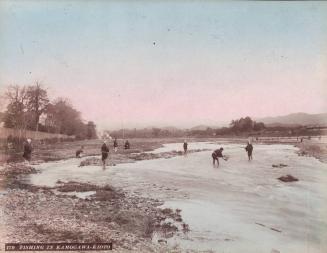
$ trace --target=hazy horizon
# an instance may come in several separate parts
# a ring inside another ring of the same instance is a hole
[[[117,131],[125,129],[131,130],[136,129],[140,130],[141,129],[161,128],[165,129],[166,128],[175,128],[181,130],[190,129],[198,127],[206,127],[215,128],[228,127],[233,119],[234,120],[241,118],[249,117],[253,120],[257,122],[261,122],[262,119],[267,120],[267,118],[275,118],[287,116],[297,114],[302,114],[302,113],[310,115],[317,115],[322,114],[325,116],[327,115],[327,112],[317,113],[311,114],[313,113],[299,112],[293,112],[295,113],[291,113],[284,115],[276,115],[258,118],[254,117],[252,117],[249,115],[244,115],[237,118],[230,119],[229,121],[213,124],[211,125],[198,122],[198,124],[192,125],[183,126],[182,124],[181,126],[175,125],[142,125],[136,126],[138,125],[130,126],[129,125],[125,126],[126,125],[116,127],[108,128],[102,128],[99,130]],[[284,124],[277,121],[271,124],[279,124],[277,123]],[[327,118],[326,117],[322,118],[327,120]]]
[[[239,2],[171,1],[165,2],[135,1],[0,1],[0,92],[9,84],[29,85],[40,80],[48,90],[50,98],[67,97],[86,120],[93,120],[100,129],[140,128],[152,126],[160,127],[171,126],[182,128],[191,128],[198,125],[217,126],[228,123],[233,119],[248,116],[255,118],[271,117],[300,112],[317,114],[327,112],[326,96],[327,66],[327,2],[267,2],[251,1]]]

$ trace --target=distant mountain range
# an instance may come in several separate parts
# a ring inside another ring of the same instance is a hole
[[[271,127],[276,126],[327,126],[327,113],[315,114],[311,114],[305,113],[299,112],[301,113],[294,113],[282,116],[271,117],[259,118],[251,118],[253,119],[257,122],[262,122],[266,125]],[[223,126],[217,126],[199,125],[194,127],[193,127],[189,130],[205,130],[209,127],[210,128],[219,128]],[[228,125],[227,123],[226,126]]]
[[[307,126],[312,125],[323,126],[327,126],[327,113],[316,114],[300,113],[294,113],[283,116],[271,117],[253,119],[258,122],[262,122],[266,125],[271,126],[284,126],[282,125],[294,126],[298,125],[299,126]]]

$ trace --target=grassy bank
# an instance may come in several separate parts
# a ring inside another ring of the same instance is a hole
[[[298,143],[296,145],[299,149],[299,155],[303,155],[303,156],[307,155],[308,156],[312,156],[318,159],[323,162],[327,163],[327,143],[316,141],[304,141],[306,142]]]

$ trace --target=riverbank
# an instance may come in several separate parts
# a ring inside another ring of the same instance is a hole
[[[33,145],[34,151],[33,149],[32,164],[51,161],[57,161],[72,158],[74,158],[76,150],[83,146],[84,150],[83,156],[95,156],[100,155],[100,149],[102,144],[102,140],[84,140],[80,141],[74,141],[49,144],[48,143],[42,144],[37,144]],[[131,148],[128,150],[123,149],[124,140],[119,139],[118,142],[119,147],[116,154],[124,156],[129,154],[147,152],[159,148],[164,144],[177,142],[182,143],[184,139],[182,138],[136,138],[129,140],[131,144]],[[302,144],[298,138],[294,137],[261,137],[259,138],[252,138],[253,144],[287,144],[294,145],[314,155],[319,155],[320,151],[324,152],[322,156],[325,154],[325,148],[327,144],[316,140],[305,140]],[[220,137],[222,138],[187,138],[188,143],[197,142],[230,143],[241,143],[245,144],[249,138],[243,137],[232,137],[227,138]],[[7,159],[0,161],[0,165],[5,163],[6,161],[11,162],[23,162],[22,153],[14,152],[12,154],[6,155]],[[111,153],[113,153],[113,143],[111,140],[108,144]],[[317,146],[321,148],[315,148],[314,146]],[[180,149],[182,151],[182,145]]]
[[[327,163],[327,143],[316,141],[305,141],[301,143],[297,143],[295,146],[299,148],[299,150],[298,154],[302,156],[312,156],[316,158],[322,162]]]
[[[184,212],[176,208],[163,207],[164,201],[154,192],[153,196],[143,196],[132,190],[127,190],[123,187],[116,187],[112,185],[88,183],[76,181],[58,180],[54,186],[48,187],[31,185],[21,180],[23,175],[39,173],[34,168],[33,163],[41,163],[36,158],[31,165],[20,163],[5,165],[0,172],[2,190],[6,192],[0,198],[3,214],[2,225],[6,236],[2,236],[1,247],[6,242],[113,242],[114,252],[181,252],[179,248],[166,244],[170,239],[179,233],[187,238],[189,227],[183,216]],[[135,148],[130,150],[120,150],[116,153],[111,152],[108,170],[115,169],[111,165],[130,163],[137,161],[176,157],[184,155],[180,150],[158,153],[146,152],[162,146],[165,142],[156,139],[136,142],[132,142]],[[184,195],[184,191],[177,189],[183,185],[176,183],[175,187],[170,186],[174,178],[163,175],[159,182],[143,185],[142,180],[134,185],[140,188],[148,187],[146,192],[157,191],[156,186],[165,185],[170,196]],[[73,159],[77,170],[79,164],[87,170],[97,168],[101,165],[99,157],[86,157],[80,160]],[[55,155],[69,149],[70,155],[74,155],[75,145],[68,145],[61,148],[57,146]],[[98,153],[99,142],[91,141],[86,149],[85,154],[92,154],[92,148]],[[208,149],[194,149],[189,152],[195,154]],[[220,140],[209,140],[214,144],[223,145]],[[304,142],[302,147],[309,147],[311,143]],[[314,155],[321,154],[319,149]],[[68,158],[65,153],[62,159]],[[189,147],[197,147],[191,143]],[[239,159],[236,155],[232,160]],[[190,159],[181,159],[186,162]],[[148,175],[149,170],[143,174]],[[115,172],[109,176],[114,176]],[[131,182],[126,182],[128,186]],[[160,182],[167,179],[168,181]],[[207,183],[202,186],[206,187]]]
[[[83,145],[84,149],[83,156],[92,156],[99,155],[101,150],[101,145],[104,143],[100,140],[84,140],[80,141],[74,141],[58,143],[48,144],[50,143],[38,144],[34,144],[33,146],[32,163],[38,163],[52,161],[57,161],[65,159],[74,158],[77,150]],[[119,146],[117,154],[125,154],[143,152],[150,151],[157,148],[161,147],[163,143],[169,142],[171,140],[151,139],[136,139],[131,142],[131,148],[127,150],[123,149],[123,140],[118,140]],[[2,161],[4,163],[5,161],[12,162],[23,162],[22,153],[14,152],[9,155],[7,155],[7,159]],[[107,142],[111,153],[113,152],[112,142]]]
[[[180,211],[167,208],[160,208],[164,202],[151,198],[144,198],[129,192],[106,185],[99,186],[92,184],[70,181],[66,182],[58,181],[54,187],[37,186],[22,182],[22,176],[40,172],[33,167],[45,160],[70,159],[74,154],[75,145],[68,143],[63,147],[53,146],[51,154],[45,152],[49,147],[42,152],[35,151],[31,164],[18,162],[5,164],[0,171],[2,195],[1,202],[3,217],[1,226],[2,234],[1,247],[6,243],[25,242],[23,243],[34,242],[112,242],[114,251],[121,252],[129,251],[140,252],[165,252],[174,250],[166,246],[167,239],[178,233],[187,233],[188,225],[183,222]],[[129,150],[120,150],[116,153],[111,152],[109,165],[161,158],[169,158],[184,154],[180,151],[168,152],[161,154],[146,153],[163,145],[157,140],[137,141],[133,143],[133,148]],[[101,165],[99,158],[92,156],[98,153],[99,142],[92,141],[87,143],[78,143],[84,146],[86,151],[83,155],[92,155],[81,159],[81,166],[94,165]],[[198,152],[202,150],[189,151]],[[176,248],[174,252],[179,252]]]
[[[177,233],[187,233],[188,226],[183,221],[179,210],[174,210],[167,208],[160,208],[164,202],[151,198],[144,198],[129,192],[114,188],[108,185],[99,186],[94,184],[75,182],[71,181],[67,182],[57,181],[55,187],[36,186],[24,183],[19,178],[19,174],[38,173],[29,166],[22,164],[9,167],[10,173],[0,173],[6,176],[5,194],[1,195],[2,218],[1,225],[2,231],[1,246],[2,250],[5,242],[15,243],[22,242],[26,243],[87,242],[91,243],[98,242],[113,242],[113,252],[123,252],[127,251],[142,252],[166,252],[171,249],[166,248],[166,239]],[[162,235],[153,241],[152,237],[153,233]]]

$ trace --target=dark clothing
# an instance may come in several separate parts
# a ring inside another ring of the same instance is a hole
[[[117,140],[114,140],[113,146],[116,147],[118,147],[118,143]]]
[[[223,157],[222,152],[224,150],[218,149],[216,150],[212,153],[213,163],[214,166],[216,161],[217,161],[217,166],[219,166],[219,161],[218,157]]]
[[[252,144],[248,144],[245,149],[247,152],[250,157],[252,154],[253,148]]]
[[[184,151],[188,151],[187,150],[188,145],[185,141],[183,145]]]
[[[248,143],[246,147],[245,148],[246,152],[247,150],[248,155],[248,159],[249,161],[252,160],[252,154],[253,148],[252,144]]]
[[[78,149],[76,152],[76,157],[79,158],[80,158],[82,153],[83,153],[83,150],[82,149]]]
[[[23,156],[26,160],[30,161],[31,159],[32,147],[30,143],[25,143],[24,147],[24,151]]]
[[[126,148],[124,149],[129,149],[130,147],[130,143],[127,141],[126,140],[124,147]]]
[[[108,158],[109,150],[108,146],[105,144],[103,144],[101,148],[102,156],[102,161],[106,160]]]
[[[217,159],[219,157],[223,157],[222,152],[222,150],[218,149],[216,150],[212,153],[212,155],[213,159]]]

